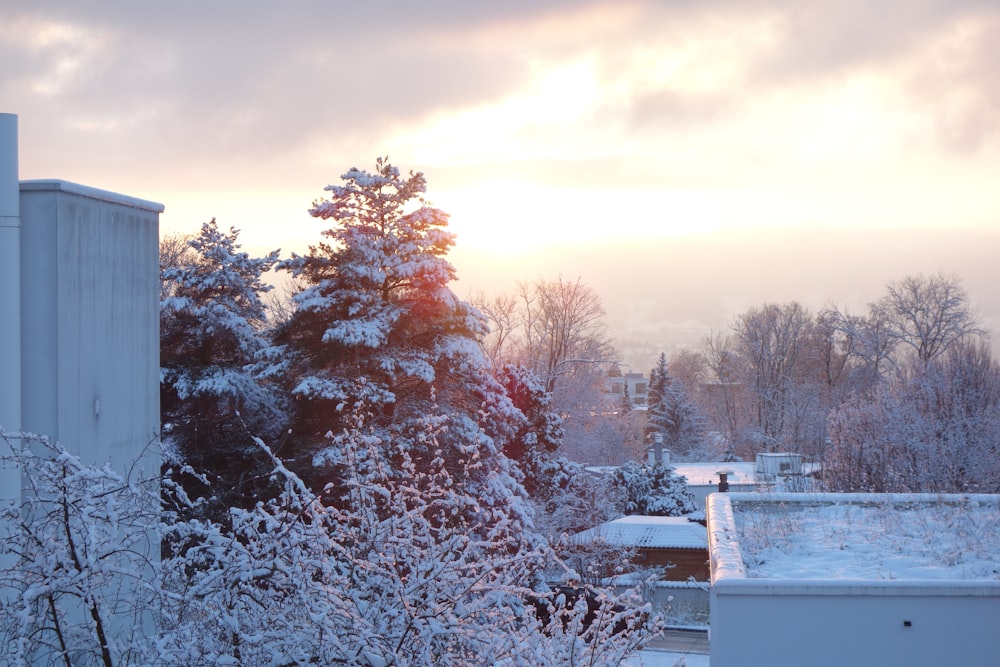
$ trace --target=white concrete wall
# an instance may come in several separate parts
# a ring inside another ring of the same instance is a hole
[[[161,205],[61,181],[25,181],[20,184],[21,237],[22,345],[22,429],[54,439],[89,463],[112,463],[120,469],[130,464],[159,433],[158,220]],[[159,469],[155,447],[149,454],[148,471]]]
[[[740,667],[757,664],[772,667],[883,667],[887,665],[995,665],[1000,655],[1000,587],[988,585],[977,587],[949,586],[916,586],[902,582],[888,582],[884,585],[849,585],[844,582],[819,583],[750,581],[716,583],[711,590],[711,667]]]
[[[109,464],[134,481],[159,479],[160,460],[157,439],[159,428],[159,323],[158,218],[161,205],[61,181],[26,181],[20,183],[21,242],[21,417],[23,430],[51,438],[89,464]],[[139,615],[126,603],[103,619],[110,637],[128,637],[139,628],[146,633],[156,632],[153,605],[138,604]],[[124,576],[102,594],[106,601],[138,601],[145,595],[141,582]],[[147,537],[129,548],[145,550],[144,556],[154,562],[159,556],[159,538],[154,526],[133,528]],[[83,624],[88,613],[82,604],[69,596],[60,602],[67,617]],[[43,651],[35,657],[39,665],[53,658]],[[130,574],[152,577],[152,570]]]
[[[821,497],[816,494],[712,494],[708,500],[707,515],[710,558],[712,574],[710,601],[710,659],[712,667],[763,665],[770,667],[882,667],[889,665],[994,665],[1000,655],[1000,580],[986,581],[944,580],[924,581],[812,580],[751,579],[746,576],[732,504],[736,501],[800,502]],[[871,494],[837,494],[839,502],[872,502]],[[934,502],[938,497],[912,494],[893,497],[900,502]]]
[[[18,131],[17,116],[13,114],[0,114],[0,428],[14,433],[21,429],[21,401],[20,274],[20,230],[18,180]],[[0,502],[6,501],[20,503],[21,480],[18,468],[0,463]],[[0,456],[5,448],[0,442]]]

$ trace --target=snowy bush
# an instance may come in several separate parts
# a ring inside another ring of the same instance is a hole
[[[0,433],[4,453],[0,465],[19,468],[24,482],[21,506],[5,505],[0,516],[0,658],[7,665],[61,664],[69,666],[155,664],[154,638],[157,604],[159,481],[125,478],[107,466],[84,465],[79,458],[41,437]]]
[[[344,496],[331,505],[325,494],[315,494],[274,456],[274,474],[285,488],[280,497],[250,510],[233,510],[232,535],[224,535],[215,524],[190,522],[172,527],[179,540],[191,545],[184,557],[164,563],[166,580],[173,594],[165,610],[166,634],[160,648],[173,664],[229,664],[478,665],[611,665],[646,642],[659,626],[640,602],[595,590],[592,603],[563,607],[558,599],[538,590],[538,573],[553,556],[544,544],[525,532],[517,518],[482,507],[479,501],[457,489],[441,460],[433,472],[421,473],[407,460],[401,464],[411,475],[401,479],[379,463],[380,440],[359,422],[344,457],[368,472],[353,476]],[[528,601],[551,598],[552,614],[543,622]],[[428,420],[428,437],[432,440],[440,422]]]
[[[621,516],[624,499],[621,489],[611,476],[589,471],[582,465],[562,457],[541,459],[538,466],[540,485],[534,498],[536,527],[554,544],[560,542],[561,536],[581,531]]]
[[[545,543],[525,530],[517,517],[484,505],[456,488],[441,460],[435,472],[422,473],[404,461],[408,479],[389,474],[377,461],[378,440],[358,422],[349,459],[372,461],[373,471],[353,477],[347,496],[330,505],[328,494],[315,494],[259,440],[255,442],[270,462],[280,496],[249,509],[233,508],[225,525],[206,519],[168,520],[162,527],[174,548],[161,562],[156,559],[158,500],[154,485],[132,482],[107,468],[85,465],[64,450],[41,439],[31,440],[36,451],[12,450],[3,463],[20,466],[29,487],[23,507],[5,507],[0,548],[0,655],[6,664],[123,665],[271,665],[346,664],[372,667],[415,665],[615,665],[657,633],[661,623],[636,597],[594,588],[582,598],[567,600],[564,591],[547,589],[539,574],[554,557]],[[428,436],[431,441],[442,423],[428,420]]]
[[[824,459],[823,480],[833,491],[889,492],[979,493],[1000,491],[1000,465],[995,451],[1000,435],[1000,367],[993,357],[988,343],[974,343],[955,343],[945,352],[930,361],[914,360],[868,393],[847,399],[829,418],[831,445]]]
[[[629,514],[660,516],[680,516],[696,511],[695,499],[687,489],[685,478],[675,475],[672,469],[666,466],[641,464],[631,461],[616,469],[615,476],[625,495],[624,513]]]

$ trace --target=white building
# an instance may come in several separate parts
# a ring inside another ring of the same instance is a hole
[[[618,409],[626,393],[628,394],[631,408],[640,410],[648,408],[648,380],[642,373],[628,372],[621,374],[616,370],[606,378],[607,405],[612,409]]]
[[[716,494],[709,497],[707,515],[711,576],[711,667],[733,667],[751,664],[771,667],[921,665],[995,665],[1000,654],[1000,633],[996,632],[1000,611],[1000,496],[837,494]]]
[[[9,432],[26,431],[56,440],[87,463],[130,465],[146,451],[146,470],[158,470],[159,462],[148,446],[159,434],[158,221],[163,205],[59,180],[17,181],[17,116],[0,113],[0,286],[0,355],[0,425]],[[3,478],[3,497],[19,498],[19,476]]]
[[[17,116],[0,113],[0,428],[9,433],[25,432],[45,436],[89,464],[111,464],[119,473],[155,479],[159,476],[159,318],[158,222],[163,205],[59,180],[18,181]],[[0,471],[0,502],[22,504],[28,492],[19,469],[10,464]],[[147,541],[150,559],[158,558],[159,541],[151,531]]]

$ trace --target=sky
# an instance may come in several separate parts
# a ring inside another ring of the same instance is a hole
[[[19,114],[21,178],[60,178],[163,203],[162,233],[195,233],[208,218],[239,228],[245,249],[304,252],[324,227],[305,212],[349,168],[373,169],[377,156],[427,176],[429,202],[451,214],[458,295],[511,293],[519,282],[579,278],[600,294],[624,360],[647,372],[657,352],[697,346],[708,331],[727,331],[735,316],[752,306],[797,300],[813,311],[833,303],[859,313],[884,293],[886,283],[912,274],[957,273],[988,328],[1000,334],[1000,72],[996,64],[1000,2],[967,0],[635,0],[379,1],[200,2],[0,1],[0,111]]]

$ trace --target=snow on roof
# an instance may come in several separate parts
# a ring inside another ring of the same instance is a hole
[[[684,476],[687,480],[688,485],[719,485],[719,471],[728,471],[728,483],[737,485],[744,484],[755,484],[755,462],[703,462],[687,463],[679,462],[669,464],[676,474]]]
[[[663,548],[707,549],[707,533],[705,527],[682,517],[668,517],[629,515],[600,525],[572,536],[571,541],[575,544],[582,544],[600,541],[610,545],[630,547]]]
[[[1000,495],[864,494],[768,494],[736,493],[711,495],[709,503],[709,530],[712,542],[713,580],[723,578],[831,580],[1000,581]]]
[[[161,213],[165,210],[163,204],[84,185],[59,179],[29,179],[20,181],[19,185],[22,192],[35,191],[57,191],[72,194],[155,213]]]

